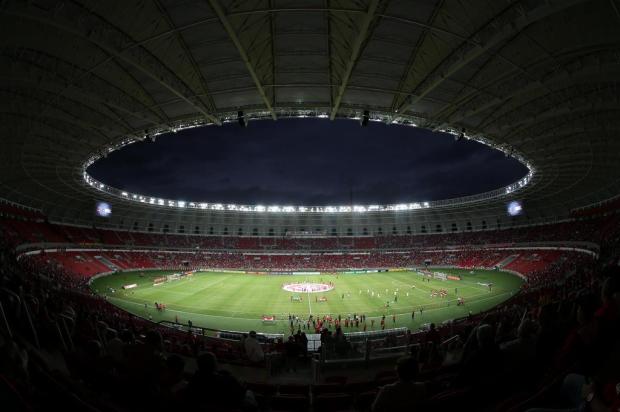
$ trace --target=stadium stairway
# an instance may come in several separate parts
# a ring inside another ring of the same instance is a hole
[[[106,258],[102,256],[96,255],[95,258],[101,263],[109,268],[113,271],[120,271],[121,269],[120,267],[116,265]]]
[[[519,257],[518,253],[514,255],[511,255],[502,260],[503,261],[498,262],[496,266],[501,269],[507,266]]]

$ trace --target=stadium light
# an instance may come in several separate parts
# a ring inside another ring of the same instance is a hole
[[[200,202],[189,202],[155,198],[131,193],[107,186],[91,177],[87,172],[87,168],[105,155],[132,143],[146,139],[154,141],[157,135],[214,124],[202,118],[173,122],[175,123],[143,130],[137,135],[130,135],[122,140],[91,154],[83,164],[83,178],[86,183],[97,190],[128,200],[162,206],[185,208],[199,208],[203,210],[227,210],[239,212],[300,213],[357,213],[391,211],[409,211],[453,204],[465,203],[509,195],[526,187],[531,181],[536,171],[532,165],[517,151],[513,147],[496,145],[488,139],[478,134],[467,136],[465,128],[457,129],[449,126],[444,128],[437,127],[432,131],[439,131],[453,135],[456,140],[471,139],[496,149],[521,161],[529,170],[528,174],[520,180],[510,185],[480,194],[435,202],[417,202],[387,205],[287,206],[242,205]],[[352,120],[359,120],[364,123],[371,121],[378,121],[405,126],[418,127],[417,118],[404,114],[375,112],[372,119],[369,110],[350,110],[343,117]],[[221,114],[220,118],[222,123],[230,123],[236,120],[242,122],[245,128],[249,118],[263,119],[271,116],[270,112],[263,110],[253,110],[250,115],[240,110]],[[329,113],[321,109],[303,109],[295,107],[279,109],[281,117],[304,117],[329,118]]]
[[[247,127],[247,121],[244,116],[244,112],[242,111],[238,111],[237,116],[237,120],[239,125],[243,128]]]
[[[361,126],[364,127],[365,127],[368,125],[369,117],[369,112],[368,110],[364,110],[361,122]]]

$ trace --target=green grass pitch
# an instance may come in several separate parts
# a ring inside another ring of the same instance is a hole
[[[420,274],[413,272],[397,272],[358,274],[288,275],[263,275],[199,272],[190,277],[153,286],[153,279],[174,271],[123,272],[94,279],[91,286],[94,292],[107,296],[110,302],[133,314],[156,321],[177,321],[186,324],[189,319],[196,326],[222,330],[239,331],[254,330],[271,333],[290,333],[288,315],[293,314],[305,319],[311,314],[321,316],[328,314],[332,317],[365,314],[368,320],[367,327],[371,331],[370,319],[375,318],[374,330],[380,329],[379,318],[386,314],[386,328],[406,326],[413,330],[426,323],[437,323],[490,309],[517,293],[523,281],[518,277],[507,272],[483,270],[435,269],[444,273],[461,276],[462,280],[425,280]],[[292,292],[282,290],[282,284],[303,282],[334,283],[334,289],[324,293],[300,293],[302,301],[291,301]],[[433,290],[447,290],[447,297],[430,297]],[[262,315],[276,315],[276,323],[266,323],[262,321]],[[154,302],[166,304],[166,311],[156,311]],[[122,286],[135,283],[139,286],[123,291]],[[464,299],[465,305],[456,306],[458,296]],[[316,302],[322,296],[328,299],[324,302]],[[344,331],[362,330],[361,325],[359,329],[349,328]],[[394,292],[399,296],[394,303]],[[492,284],[491,291],[485,284]],[[396,323],[391,317],[396,314]],[[415,310],[415,318],[410,317]],[[386,308],[387,300],[391,304]]]

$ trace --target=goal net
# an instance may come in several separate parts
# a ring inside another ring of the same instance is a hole
[[[434,271],[433,276],[435,279],[444,280],[444,281],[447,280],[447,274],[442,272],[435,272]]]
[[[172,281],[179,280],[181,278],[181,274],[177,273],[173,273],[175,274],[167,275],[166,277],[166,281]]]

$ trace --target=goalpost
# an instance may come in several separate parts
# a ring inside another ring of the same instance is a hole
[[[447,274],[442,272],[434,272],[433,275],[434,278],[437,279],[445,281],[447,280]]]
[[[177,273],[172,273],[174,274],[168,275],[166,277],[166,281],[170,282],[171,281],[179,280],[181,278],[181,274]]]

